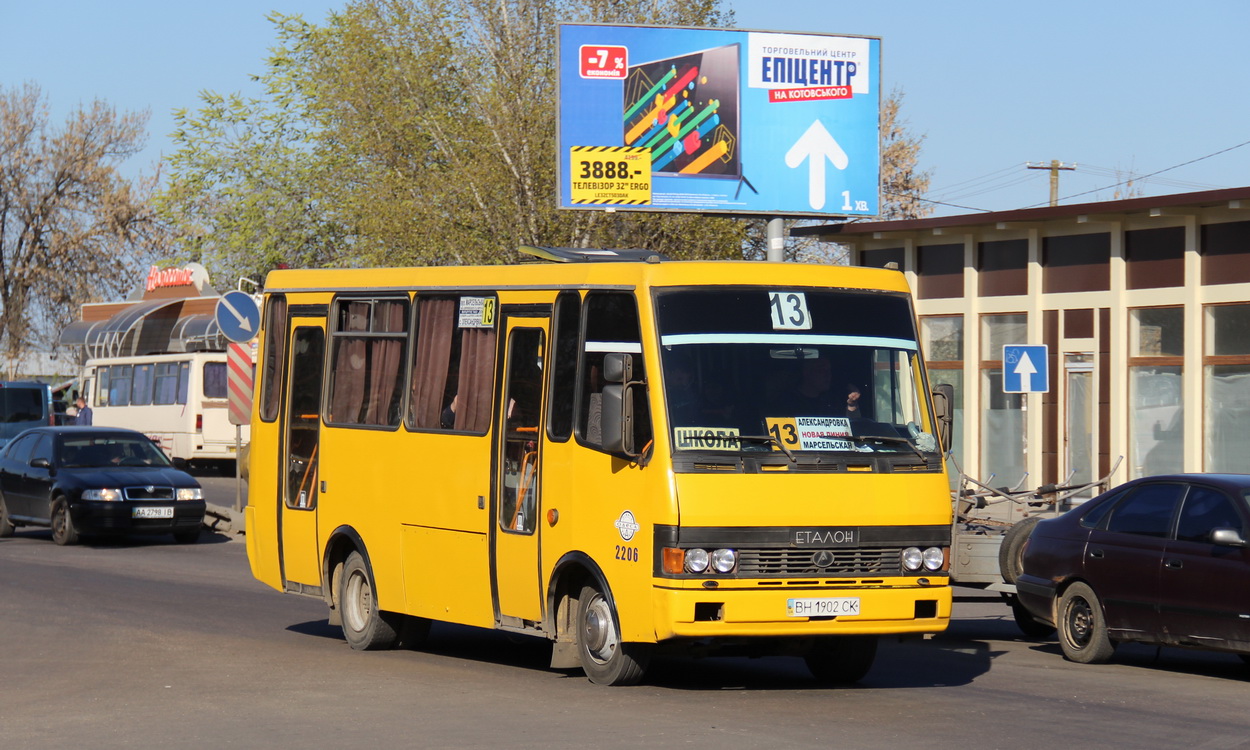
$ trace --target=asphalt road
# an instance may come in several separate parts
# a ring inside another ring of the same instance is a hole
[[[468,628],[436,625],[424,650],[358,653],[347,647],[319,601],[277,593],[251,579],[242,537],[207,533],[199,545],[177,545],[163,538],[56,547],[43,530],[24,530],[0,542],[0,748],[315,748],[335,746],[433,748],[610,748],[665,747],[754,748],[858,747],[879,748],[1243,747],[1250,744],[1250,670],[1236,656],[1124,646],[1112,664],[1091,666],[1066,663],[1054,642],[1019,638],[1006,607],[978,592],[961,591],[951,629],[929,640],[885,641],[876,665],[860,686],[832,690],[815,685],[798,658],[661,658],[640,687],[606,688],[591,684],[577,671],[549,670],[546,642]]]

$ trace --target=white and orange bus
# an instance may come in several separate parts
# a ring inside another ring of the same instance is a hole
[[[435,620],[543,637],[553,642],[552,667],[581,667],[596,684],[627,684],[639,680],[656,648],[745,648],[801,655],[818,679],[855,682],[872,666],[878,635],[932,633],[946,628],[952,607],[948,570],[951,503],[907,285],[899,272],[860,268],[737,262],[672,262],[639,252],[546,249],[530,252],[566,262],[486,267],[274,271],[266,283],[252,430],[246,540],[253,575],[277,590],[322,598],[354,649],[376,649],[420,641]]]

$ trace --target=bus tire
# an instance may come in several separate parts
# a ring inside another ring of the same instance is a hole
[[[1016,523],[1009,528],[1004,536],[999,549],[999,559],[1000,573],[1007,584],[1015,584],[1023,569],[1023,558],[1024,546],[1036,525],[1040,522],[1041,518],[1037,516],[1032,516]]]
[[[581,591],[578,602],[577,627],[576,635],[579,660],[588,679],[597,684],[609,686],[636,685],[643,677],[652,652],[652,644],[627,643],[621,640],[618,621],[613,602],[594,585],[586,585]]]
[[[866,675],[873,665],[877,651],[878,640],[875,635],[849,635],[847,636],[833,636],[819,639],[805,657],[806,665],[813,676],[821,683],[833,685],[843,685],[857,683]]]
[[[0,495],[0,538],[10,537],[14,534],[15,526],[10,520],[6,504],[4,498]]]
[[[59,498],[53,502],[51,514],[52,541],[58,545],[63,546],[78,544],[79,536],[74,526],[68,503],[64,498]]]
[[[379,611],[370,568],[360,553],[354,549],[345,560],[340,580],[338,600],[342,623],[341,627],[347,642],[354,650],[381,650],[393,648],[399,640],[398,628],[401,616]]]

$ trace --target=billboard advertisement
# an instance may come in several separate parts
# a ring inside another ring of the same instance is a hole
[[[879,208],[880,39],[819,34],[684,28],[569,24],[560,27],[558,135],[560,204],[562,208],[808,216],[875,216]]]

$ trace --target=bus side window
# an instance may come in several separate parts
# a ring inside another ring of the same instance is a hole
[[[262,376],[260,387],[260,418],[265,421],[274,421],[278,414],[282,383],[285,377],[285,353],[287,330],[287,301],[283,295],[272,295],[266,301],[264,332],[264,354]],[[181,377],[179,389],[179,403],[186,403],[187,387],[187,379],[185,375]]]
[[[398,426],[401,420],[402,389],[401,384],[407,341],[408,299],[361,299],[345,298],[337,301],[331,338],[330,405],[327,422],[338,425]]]
[[[108,396],[110,406],[126,406],[130,404],[131,385],[133,365],[113,365],[110,369],[110,379]]]
[[[588,446],[601,449],[604,441],[601,430],[603,378],[603,362],[607,353],[626,353],[631,355],[635,380],[640,380],[645,371],[636,302],[633,294],[620,292],[592,292],[586,296],[584,311],[583,357],[579,374],[580,399],[577,417],[577,433],[580,441]],[[640,388],[635,395],[634,410],[634,445],[641,449],[651,441],[651,426],[645,388]]]
[[[550,357],[551,363],[550,392],[548,398],[548,415],[547,428],[549,437],[555,441],[567,441],[572,434],[577,374],[578,345],[580,336],[580,299],[578,293],[566,291],[558,296],[555,304],[554,327]]]
[[[103,366],[97,369],[95,401],[95,406],[108,406],[112,403],[109,398],[110,386],[110,375],[111,367]],[[89,394],[85,394],[89,399]]]
[[[443,430],[484,434],[490,426],[495,362],[496,332],[493,319],[483,322],[481,309],[497,309],[496,298],[485,295],[466,295],[462,297],[431,296],[419,296],[416,306],[416,332],[410,388],[408,424],[412,430]]]

